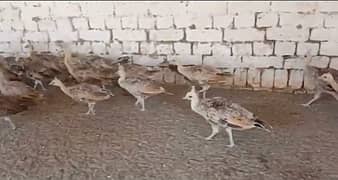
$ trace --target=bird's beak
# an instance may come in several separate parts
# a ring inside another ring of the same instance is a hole
[[[189,100],[190,99],[186,96],[181,99],[185,100]]]

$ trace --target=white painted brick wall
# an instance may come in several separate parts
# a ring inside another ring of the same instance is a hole
[[[219,30],[213,30],[209,29],[211,30],[186,30],[187,37],[187,41],[205,42],[217,42],[222,40],[222,32]]]
[[[275,46],[275,54],[279,56],[288,55],[294,55],[296,47],[296,46],[295,42],[286,42],[276,41]]]
[[[152,66],[162,62],[167,55],[177,59],[181,64],[208,64],[235,72],[234,85],[241,87],[248,85],[258,88],[292,88],[311,87],[309,80],[303,77],[304,57],[308,52],[314,56],[310,64],[321,68],[330,67],[338,69],[338,15],[338,2],[316,2],[258,1],[254,2],[246,1],[241,2],[229,1],[214,2],[182,1],[164,2],[160,1],[126,2],[120,1],[100,2],[68,2],[36,1],[34,2],[8,2],[0,3],[0,15],[2,19],[0,23],[0,55],[8,55],[18,51],[24,55],[32,50],[39,51],[49,51],[54,54],[62,51],[57,41],[72,41],[73,51],[83,54],[92,53],[109,57],[115,58],[124,53],[132,54],[136,63]],[[163,78],[169,82],[184,83],[181,77],[176,75],[171,72],[165,72]],[[25,47],[28,43],[33,48]],[[292,57],[283,57],[285,54]]]
[[[150,40],[155,41],[178,41],[182,39],[184,35],[184,34],[182,30],[151,30],[150,33],[149,38],[150,36]]]

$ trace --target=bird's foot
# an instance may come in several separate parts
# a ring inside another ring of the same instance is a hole
[[[301,106],[306,107],[310,107],[310,105],[306,103],[307,104],[301,104]]]
[[[228,144],[230,145],[226,145],[226,147],[231,148],[235,146],[235,144]]]

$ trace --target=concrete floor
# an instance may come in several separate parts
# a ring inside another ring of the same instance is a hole
[[[12,116],[13,120],[19,128],[13,132],[4,121],[0,121],[0,179],[23,180],[31,179],[38,180],[72,180],[130,179],[197,180],[217,179],[246,180],[298,180],[302,179],[311,180],[329,180],[338,179],[338,129],[338,115],[337,111],[338,103],[330,97],[324,97],[310,108],[305,108],[299,105],[311,99],[311,95],[298,95],[275,93],[217,89],[210,90],[207,96],[223,96],[241,104],[254,112],[264,120],[273,126],[273,133],[269,133],[256,129],[245,131],[235,131],[234,136],[236,145],[233,149],[224,147],[228,142],[228,138],[224,132],[220,134],[212,141],[206,141],[202,138],[210,134],[211,129],[204,119],[190,110],[189,102],[181,100],[189,88],[185,86],[167,87],[175,96],[163,95],[151,98],[146,101],[146,111],[142,112],[134,106],[135,100],[117,88],[112,91],[117,95],[106,101],[96,105],[97,116],[87,116],[82,114],[88,110],[86,105],[73,103],[71,99],[63,95],[58,89],[50,88],[46,102],[28,111]]]

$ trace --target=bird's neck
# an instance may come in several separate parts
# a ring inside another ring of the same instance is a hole
[[[60,81],[58,85],[61,90],[66,94],[69,95],[69,91],[67,87]]]
[[[191,102],[191,108],[193,109],[198,106],[199,102],[200,104],[200,99],[198,95],[199,94],[196,94],[192,97]]]

